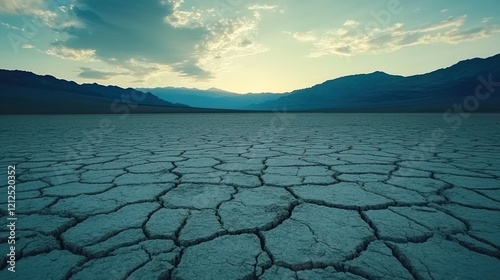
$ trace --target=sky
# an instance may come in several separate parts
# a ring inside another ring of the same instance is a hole
[[[378,71],[405,76],[423,73],[450,66],[461,60],[477,57],[487,57],[500,53],[500,6],[497,0],[458,1],[404,0],[348,1],[330,0],[104,0],[1,0],[0,5],[0,68],[25,70],[83,83],[95,83],[137,88],[156,87],[218,88],[238,93],[259,92],[285,92],[308,87],[341,76]]]

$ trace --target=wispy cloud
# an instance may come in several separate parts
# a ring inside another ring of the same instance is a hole
[[[80,67],[81,72],[78,75],[78,77],[86,79],[96,80],[94,79],[101,80],[105,80],[109,79],[118,75],[123,75],[123,73],[104,71],[96,70],[86,67]]]
[[[235,58],[253,55],[268,51],[267,47],[254,41],[254,38],[258,30],[258,18],[245,17],[237,19],[226,19],[222,20],[216,25],[211,27],[212,35],[202,46],[203,54],[200,58],[200,63],[203,67],[212,71],[219,71],[232,62]]]
[[[495,25],[466,28],[464,26],[467,16],[451,17],[440,22],[426,25],[418,28],[406,28],[401,22],[385,28],[374,28],[366,30],[359,26],[359,23],[353,20],[346,21],[342,27],[319,32],[320,31],[297,32],[291,34],[295,40],[304,43],[309,43],[313,45],[310,57],[319,57],[327,55],[350,56],[362,54],[367,54],[387,52],[392,52],[408,46],[435,43],[446,43],[455,44],[464,41],[470,41],[488,37],[496,33],[500,32],[500,27]]]
[[[58,3],[64,1],[60,1],[28,0],[2,0],[0,3],[0,14],[15,15],[20,15],[24,16],[29,17],[29,20],[35,22],[37,26],[44,24],[47,26],[52,27],[57,26],[60,22],[55,21],[59,18],[60,19],[64,17],[60,16],[66,12],[67,6]],[[69,1],[66,3],[69,4]]]
[[[0,3],[0,14],[18,14],[25,15],[34,14],[41,10],[44,4],[44,0],[2,0]]]
[[[24,44],[20,47],[26,49],[30,49],[34,48],[34,46],[30,44]]]
[[[20,31],[21,29],[21,28],[8,24],[10,23],[1,22],[0,20],[0,26],[1,26],[7,29],[12,30]]]
[[[487,23],[493,19],[492,17],[486,17],[482,19],[481,23]]]
[[[281,8],[277,5],[261,4],[255,4],[248,6],[247,10],[253,11],[253,14],[256,19],[260,19],[261,15],[261,12],[274,12],[279,10],[279,13],[284,13],[284,10],[282,9],[278,9]]]
[[[277,5],[259,4],[255,4],[248,7],[249,10],[272,10],[277,9],[280,7]]]
[[[49,49],[45,51],[46,54],[56,56],[60,58],[73,60],[80,61],[96,61],[98,60],[95,54],[95,50],[89,49],[76,49],[68,48],[64,46],[55,44],[56,45]]]

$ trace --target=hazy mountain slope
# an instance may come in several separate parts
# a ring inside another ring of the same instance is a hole
[[[206,90],[179,88],[161,88],[138,90],[129,88],[125,89],[115,86],[104,86],[96,84],[80,84],[70,81],[62,80],[49,76],[40,76],[30,72],[18,71],[0,70],[0,114],[35,113],[143,113],[193,111],[200,111],[178,103],[200,108],[240,109],[253,110],[285,110],[355,112],[442,112],[452,108],[457,104],[468,110],[473,106],[475,111],[500,111],[500,54],[492,57],[483,59],[478,58],[462,61],[452,66],[425,74],[406,77],[391,75],[378,71],[373,73],[348,76],[327,81],[309,88],[297,90],[290,93],[282,94],[263,93],[259,94],[237,94],[213,88]],[[480,92],[489,96],[480,100],[473,96],[479,86]]]
[[[5,114],[30,113],[101,113],[154,112],[169,111],[173,108],[188,108],[184,105],[175,104],[163,100],[150,93],[144,93],[131,88],[125,89],[115,86],[104,86],[96,84],[84,84],[80,85],[71,81],[61,80],[49,75],[41,76],[30,72],[18,71],[0,70],[0,109],[0,113]]]
[[[474,95],[476,89],[481,83],[479,76],[488,80],[490,75],[493,81],[500,81],[500,54],[483,60],[478,58],[460,62],[448,68],[437,70],[427,74],[405,77],[391,75],[381,72],[348,76],[328,81],[310,88],[293,91],[289,95],[273,100],[250,106],[253,109],[280,109],[285,107],[289,110],[322,110],[345,111],[389,111],[414,112],[439,111],[446,110],[456,103],[461,104],[467,96]],[[486,102],[481,102],[478,111],[500,111],[500,98],[498,94],[492,93]]]
[[[148,91],[161,98],[176,103],[186,104],[192,107],[227,109],[245,109],[252,105],[276,99],[284,95],[280,94],[266,93],[252,94],[253,93],[246,94],[240,94],[228,92],[213,88],[207,90],[203,90],[183,88],[177,88],[168,87],[164,88],[150,88],[140,89],[138,90]]]

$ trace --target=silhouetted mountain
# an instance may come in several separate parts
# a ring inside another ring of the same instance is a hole
[[[284,95],[269,93],[257,93],[239,94],[213,88],[206,90],[167,87],[165,88],[152,88],[140,89],[138,90],[148,91],[161,98],[173,102],[185,104],[193,107],[227,109],[243,109],[256,104],[268,101],[275,100]]]
[[[165,112],[175,111],[188,108],[188,106],[165,101],[150,93],[141,92],[131,88],[125,89],[115,86],[104,86],[96,84],[84,84],[80,85],[71,81],[61,80],[49,75],[41,76],[30,72],[18,71],[0,70],[0,114],[46,113],[136,113]]]
[[[443,112],[449,109],[455,109],[456,103],[466,111],[500,111],[500,63],[500,54],[492,57],[483,59],[478,58],[462,61],[452,66],[425,74],[406,77],[393,75],[378,71],[373,73],[348,76],[330,80],[312,87],[282,94],[265,93],[255,94],[237,94],[214,88],[203,90],[173,87],[149,89],[125,89],[115,86],[104,86],[96,84],[78,84],[74,82],[57,79],[51,76],[40,76],[29,72],[0,70],[0,114],[33,113],[128,113],[185,112],[220,112],[213,109],[262,110],[326,111],[339,112]],[[475,95],[479,87],[480,96]]]
[[[474,96],[477,87],[489,81],[496,81],[496,85],[483,85],[480,92],[486,94],[495,86],[498,91],[490,93],[487,100],[478,100],[480,104],[476,111],[500,111],[500,54],[486,59],[478,58],[462,61],[448,68],[438,70],[425,74],[406,77],[391,75],[378,71],[373,73],[348,76],[328,81],[313,87],[294,91],[277,99],[249,106],[250,109],[267,110],[275,109],[300,110],[337,111],[354,112],[423,112],[442,111],[452,108],[454,104],[464,105],[464,101],[471,102],[467,106],[471,108],[475,107],[474,100],[465,99],[469,96]]]
[[[206,90],[209,91],[216,92],[229,93],[233,93],[222,89],[221,89],[213,87],[210,88]]]

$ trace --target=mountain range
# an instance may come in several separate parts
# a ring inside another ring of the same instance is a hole
[[[104,86],[96,84],[78,84],[74,82],[58,79],[49,75],[41,76],[30,72],[14,70],[0,70],[0,112],[4,114],[39,114],[52,113],[56,114],[93,113],[124,113],[133,112],[137,113],[168,112],[189,108],[185,105],[175,104],[163,100],[150,93],[141,92],[131,88],[125,89],[115,86]]]
[[[29,72],[14,70],[0,70],[0,114],[69,113],[157,113],[180,112],[223,112],[227,110],[260,111],[280,110],[301,111],[356,112],[442,112],[456,105],[474,107],[474,111],[489,112],[500,112],[500,95],[494,90],[500,86],[500,54],[487,58],[476,58],[462,61],[450,67],[424,74],[404,77],[378,71],[373,73],[352,75],[330,80],[312,87],[285,93],[259,93],[237,94],[213,88],[205,90],[182,88],[156,88],[126,89],[115,86],[104,86],[96,84],[78,84],[71,81],[61,80],[49,75],[42,76]],[[482,91],[487,98],[478,99],[475,95],[479,87]]]
[[[228,109],[266,110],[324,111],[343,112],[438,112],[446,110],[454,105],[463,103],[466,97],[475,94],[475,89],[485,80],[500,81],[500,54],[487,58],[476,58],[462,61],[450,67],[424,74],[405,77],[396,75],[392,75],[379,71],[367,74],[360,74],[342,77],[330,80],[312,87],[279,94],[265,93],[239,94],[226,92],[215,89],[204,90],[180,88],[157,88],[141,89],[148,91],[166,100],[182,103],[189,106]],[[500,111],[500,98],[498,93],[489,95],[488,102],[482,102],[477,111]]]
[[[478,58],[462,61],[450,67],[438,70],[425,74],[405,77],[388,74],[380,71],[368,74],[362,74],[343,77],[325,82],[306,89],[297,90],[274,100],[251,106],[251,108],[261,110],[286,108],[290,110],[312,110],[346,112],[431,112],[447,110],[455,104],[462,105],[466,101],[468,96],[474,96],[478,87],[482,86],[482,92],[490,91],[488,100],[479,104],[477,111],[500,111],[500,95],[493,89],[500,86],[500,54],[486,59]]]
[[[185,88],[166,87],[162,88],[139,88],[138,90],[150,92],[159,97],[165,100],[176,103],[187,104],[192,107],[226,109],[251,109],[252,107],[264,102],[275,100],[285,95],[286,94],[266,93],[255,93],[239,94],[222,90],[215,88],[211,88],[207,90]]]

